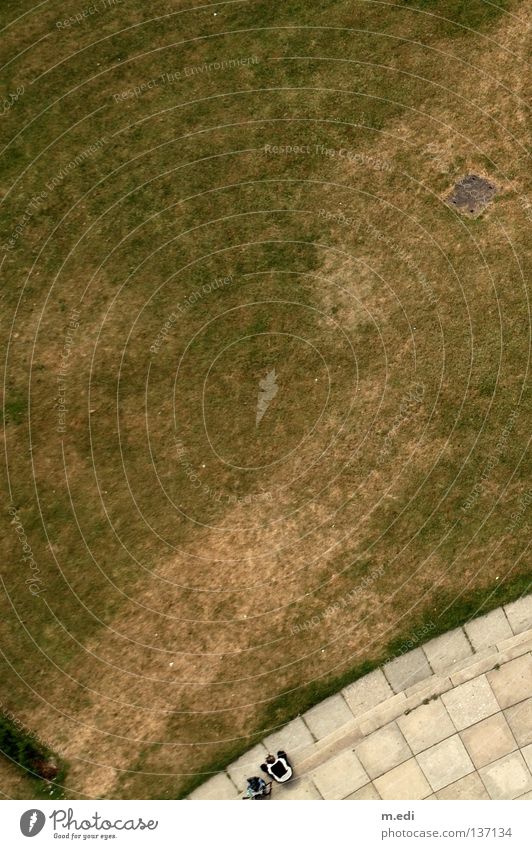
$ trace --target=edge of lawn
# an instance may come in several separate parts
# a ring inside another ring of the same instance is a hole
[[[319,679],[280,695],[268,705],[265,716],[269,733],[275,728],[280,728],[309,709],[392,659],[417,630],[421,630],[428,616],[420,614],[410,625],[407,633],[393,639],[381,652],[354,666],[343,673],[326,681]],[[489,590],[482,588],[465,593],[454,603],[449,593],[442,593],[436,598],[438,608],[444,610],[425,639],[420,639],[416,647],[447,632],[460,627],[475,618],[528,595],[532,589],[532,579],[530,574],[522,574]],[[182,800],[214,774],[223,770],[262,739],[265,733],[263,729],[230,746],[210,762],[209,766],[204,772],[189,777],[177,798]],[[436,605],[431,601],[431,609]]]

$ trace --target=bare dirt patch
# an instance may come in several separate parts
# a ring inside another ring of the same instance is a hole
[[[494,183],[484,178],[474,174],[469,174],[456,183],[452,192],[447,196],[446,201],[451,207],[455,208],[459,211],[471,215],[477,215],[485,209],[491,202],[497,193],[497,189]]]

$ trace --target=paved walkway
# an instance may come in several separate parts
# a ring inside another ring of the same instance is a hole
[[[298,777],[285,786],[274,785],[272,799],[532,799],[532,594],[475,620],[395,659],[307,711],[270,736],[192,793],[190,799],[241,799],[247,776],[261,773],[258,768],[268,751],[287,750]]]

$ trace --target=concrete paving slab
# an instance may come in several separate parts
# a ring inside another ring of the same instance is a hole
[[[532,773],[532,745],[528,745],[522,749],[522,753],[526,763],[528,767]]]
[[[412,686],[419,681],[429,677],[433,674],[422,648],[417,648],[387,663],[383,668],[385,676],[396,694]]]
[[[322,798],[316,787],[309,777],[296,778],[283,785],[273,783],[272,792],[270,799],[274,801],[315,800],[321,800]]]
[[[517,749],[517,743],[502,711],[462,731],[460,736],[476,768],[478,769],[504,756]]]
[[[426,705],[421,705],[407,715],[399,717],[397,722],[402,733],[414,754],[429,748],[442,740],[455,734],[456,730],[442,701],[438,699]]]
[[[342,694],[355,717],[361,715],[387,699],[393,696],[393,692],[381,669],[377,669],[342,690]]]
[[[262,742],[268,751],[274,754],[279,750],[284,750],[294,760],[303,758],[311,751],[315,741],[301,717],[297,717],[279,730],[267,736]]]
[[[506,718],[518,745],[522,747],[532,744],[532,697],[509,708],[504,711]]]
[[[465,683],[442,695],[441,698],[454,724],[459,731],[466,728],[499,711],[499,705],[485,676],[485,674]]]
[[[458,628],[431,640],[424,645],[422,649],[427,657],[431,667],[435,673],[445,672],[448,673],[453,664],[472,656],[473,652],[471,646],[466,637],[462,629]]]
[[[509,604],[504,606],[504,609],[514,634],[520,633],[528,629],[532,629],[532,594]]]
[[[437,798],[441,800],[488,800],[489,796],[484,785],[477,772],[473,772],[456,782],[444,788],[437,793]]]
[[[432,794],[432,789],[415,759],[411,758],[373,781],[376,788],[382,799],[389,800],[404,800],[423,799]]]
[[[312,772],[311,777],[323,798],[329,800],[336,800],[343,799],[362,787],[369,783],[369,778],[355,752],[349,749],[332,759],[317,768]]]
[[[189,798],[193,800],[236,800],[241,798],[241,794],[237,792],[236,788],[225,772],[212,777],[190,794]]]
[[[354,793],[350,794],[347,798],[349,800],[380,800],[380,796],[374,787],[373,783],[369,783]]]
[[[532,775],[521,753],[515,752],[494,762],[479,770],[480,776],[489,794],[491,799],[514,799],[532,790]]]
[[[332,733],[340,727],[353,720],[353,715],[341,693],[339,693],[325,700],[306,712],[304,716],[304,721],[316,739],[320,740]]]
[[[486,676],[500,705],[503,709],[532,696],[532,656],[528,654],[517,658],[502,665],[499,669],[495,669]]]
[[[263,775],[260,769],[260,764],[264,762],[265,758],[268,753],[264,745],[261,742],[243,755],[236,761],[227,767],[227,773],[240,792],[243,791],[247,785],[247,778],[253,776],[261,776]]]
[[[466,624],[464,628],[475,651],[494,646],[500,641],[511,637],[513,633],[503,609],[499,608],[483,616],[477,618]]]
[[[521,796],[519,796],[517,800],[532,800],[532,791],[530,792],[525,794]]]
[[[416,756],[418,763],[434,791],[436,792],[459,780],[469,773],[474,772],[474,766],[459,736],[455,735],[422,752]]]
[[[392,722],[371,734],[364,740],[356,745],[355,751],[368,774],[372,780],[412,757],[412,753],[396,723]]]

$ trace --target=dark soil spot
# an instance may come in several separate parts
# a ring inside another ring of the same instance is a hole
[[[459,211],[474,215],[480,213],[492,200],[497,193],[497,189],[494,184],[485,179],[474,174],[469,174],[456,183],[452,192],[445,199],[447,203],[456,207]]]

